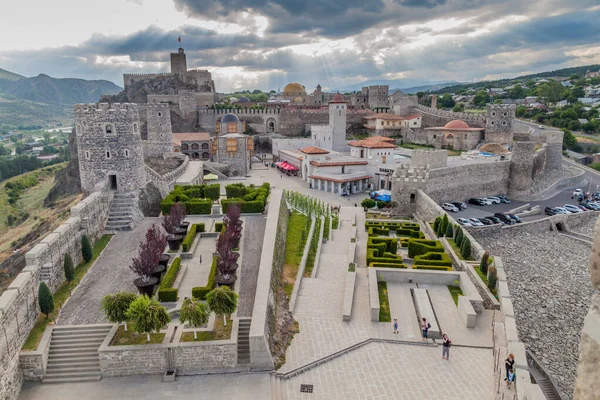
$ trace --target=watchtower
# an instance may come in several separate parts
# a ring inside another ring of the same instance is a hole
[[[182,81],[185,81],[185,76],[187,72],[187,65],[186,56],[183,48],[179,48],[177,53],[170,53],[171,69],[171,73],[179,76]]]
[[[513,137],[513,121],[515,118],[515,113],[516,109],[514,105],[493,104],[488,106],[486,120],[485,143],[511,144]]]
[[[331,131],[332,143],[331,149],[341,152],[345,151],[346,143],[346,132],[347,110],[347,103],[344,96],[338,93],[333,98],[329,103],[329,126]]]
[[[147,107],[147,129],[148,133],[147,140],[144,144],[144,153],[145,157],[162,157],[165,153],[172,152],[173,147],[172,142],[172,130],[169,104],[149,104]]]
[[[412,167],[401,163],[396,169],[392,177],[392,197],[396,205],[396,212],[403,215],[411,215],[415,213],[417,205],[417,194],[418,190],[426,190],[428,179],[429,181],[429,166],[421,167]]]
[[[84,194],[90,193],[98,182],[108,179],[113,190],[123,192],[139,189],[146,185],[146,174],[144,160],[143,145],[140,132],[140,122],[138,109],[135,104],[125,103],[78,104],[74,106],[74,114],[80,173],[81,184]]]

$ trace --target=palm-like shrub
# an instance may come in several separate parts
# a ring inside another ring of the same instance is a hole
[[[126,314],[131,304],[136,298],[136,294],[129,292],[121,292],[107,295],[102,299],[101,307],[105,314],[107,320],[110,322],[119,324],[120,323],[124,323],[124,331],[127,331],[127,316]]]
[[[195,299],[186,298],[183,302],[180,310],[179,317],[180,322],[183,324],[187,323],[193,327],[198,328],[207,323],[209,319],[210,312],[207,306],[203,303]],[[198,331],[194,330],[194,339],[197,340],[197,332]]]
[[[206,295],[207,304],[212,312],[218,315],[223,315],[224,324],[226,327],[226,315],[230,315],[236,311],[238,303],[238,294],[234,292],[227,286],[221,286],[214,289]]]
[[[150,332],[157,332],[170,322],[170,317],[165,307],[160,304],[157,300],[151,299],[144,295],[135,297],[137,298],[131,303],[129,308],[126,313],[127,320],[134,320],[133,330],[138,333],[147,335],[147,341],[150,342]]]

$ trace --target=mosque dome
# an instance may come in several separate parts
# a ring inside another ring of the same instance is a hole
[[[221,120],[221,123],[239,123],[239,119],[237,116],[237,115],[230,113],[226,114],[225,114]]]
[[[332,98],[331,102],[334,103],[345,103],[346,101],[345,97],[342,94],[338,93]]]
[[[238,99],[238,103],[250,103],[250,99],[248,97],[244,96],[243,96]]]
[[[299,83],[293,82],[285,86],[283,90],[283,93],[303,93],[306,91],[305,90],[304,86],[300,85]]]
[[[304,102],[302,98],[302,97],[299,96],[297,97],[293,100],[293,104],[303,104]]]
[[[452,120],[445,125],[444,128],[453,129],[468,129],[470,128],[468,124],[465,122],[461,120]]]
[[[232,103],[237,103],[239,100],[235,97],[230,97],[229,100]]]

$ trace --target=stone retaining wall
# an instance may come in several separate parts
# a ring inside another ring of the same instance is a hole
[[[289,311],[293,313],[296,301],[305,270],[313,235],[314,235],[317,225],[321,221],[312,216],[310,230],[306,241],[301,260],[294,285],[289,305]],[[283,203],[288,207],[287,201]]]
[[[0,325],[5,336],[0,342],[0,398],[8,400],[17,398],[24,377],[20,365],[20,350],[36,321],[39,314],[37,294],[40,281],[45,280],[53,292],[64,282],[63,257],[66,252],[70,254],[75,264],[81,262],[81,236],[86,233],[92,243],[102,235],[108,216],[109,207],[113,194],[107,182],[103,181],[95,186],[91,194],[71,209],[71,217],[25,254],[26,266],[21,273],[17,275],[5,292],[0,297]],[[25,360],[24,364],[27,370],[27,377],[37,379],[32,371],[37,361]]]
[[[33,351],[21,351],[20,356],[20,364],[24,380],[31,381],[40,381],[44,378],[47,364],[53,326],[47,327],[41,340],[37,350]]]

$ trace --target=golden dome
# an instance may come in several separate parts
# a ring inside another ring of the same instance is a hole
[[[299,83],[293,82],[291,83],[290,83],[284,87],[283,93],[303,93],[306,91],[305,90],[304,86],[300,85]]]
[[[303,99],[299,96],[297,97],[293,100],[294,105],[295,104],[302,104],[304,103]]]

